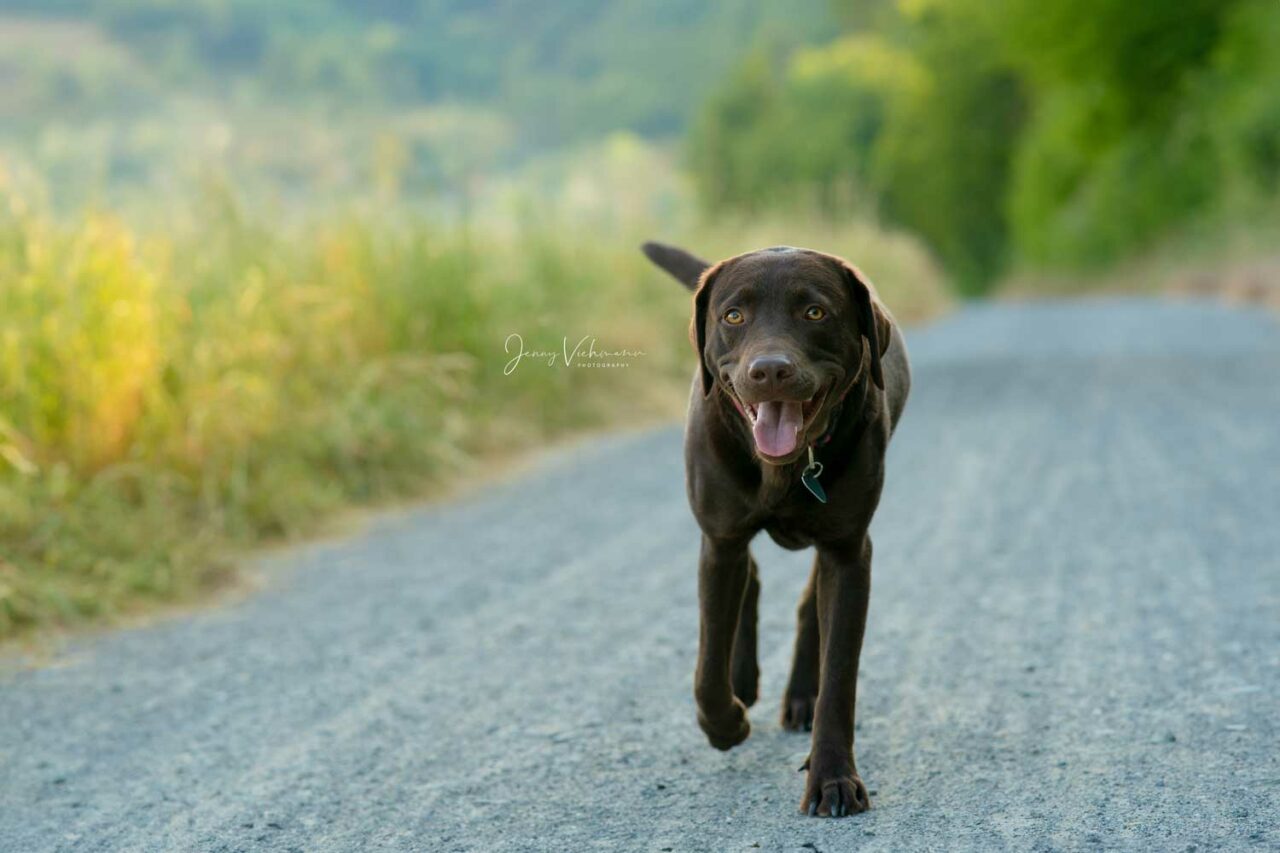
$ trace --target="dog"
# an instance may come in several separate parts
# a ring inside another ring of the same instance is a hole
[[[700,631],[694,689],[698,723],[713,747],[728,751],[751,733],[746,709],[758,699],[757,614],[760,581],[748,544],[761,529],[787,549],[817,548],[813,568],[800,603],[793,664],[782,704],[781,725],[788,730],[812,732],[801,812],[813,816],[843,817],[871,807],[867,790],[857,771],[854,750],[856,680],[869,600],[872,550],[868,529],[882,492],[887,445],[904,409],[911,381],[904,338],[867,277],[840,257],[807,249],[777,247],[746,253],[711,264],[679,248],[650,241],[641,248],[650,260],[694,292],[690,338],[699,359],[691,390],[684,444],[688,498],[702,533],[698,577]]]

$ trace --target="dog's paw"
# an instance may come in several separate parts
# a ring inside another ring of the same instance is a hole
[[[783,700],[780,720],[782,728],[791,731],[811,731],[817,699],[815,695],[799,695],[785,694]]]
[[[824,773],[810,768],[806,782],[805,792],[800,804],[800,812],[809,816],[828,817],[843,817],[866,811],[871,807],[867,789],[855,770],[835,773]]]
[[[746,712],[746,706],[735,696],[728,712],[711,717],[698,710],[698,722],[713,747],[720,750],[728,750],[744,741],[750,735],[750,725]]]

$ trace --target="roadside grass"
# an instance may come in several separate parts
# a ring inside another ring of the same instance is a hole
[[[651,233],[568,233],[549,222],[481,233],[395,215],[328,215],[320,222],[282,224],[253,219],[231,202],[200,206],[160,227],[138,229],[111,215],[92,211],[64,221],[31,209],[0,188],[0,640],[42,629],[108,622],[167,603],[194,601],[234,577],[237,555],[260,544],[312,534],[342,509],[438,493],[495,454],[518,452],[576,432],[670,417],[680,412],[692,362],[687,336],[688,295],[647,265],[636,245]],[[920,320],[949,302],[940,274],[916,243],[865,224],[793,223],[767,238],[768,224],[746,229],[731,223],[697,229],[687,243],[710,256],[793,239],[847,255],[860,263],[901,318]],[[526,349],[557,350],[592,336],[597,349],[644,351],[624,369],[576,369],[528,359],[508,376],[504,340],[520,333]]]

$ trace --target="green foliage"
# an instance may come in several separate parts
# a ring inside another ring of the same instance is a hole
[[[804,49],[771,63],[756,55],[709,101],[691,135],[690,157],[704,200],[712,209],[765,207],[801,198],[815,200],[835,216],[854,210],[878,210],[888,218],[919,232],[943,259],[962,285],[978,285],[1002,264],[1007,236],[1002,196],[1008,179],[1011,145],[1025,114],[1020,82],[997,60],[991,35],[952,7],[929,5],[908,22],[883,6],[879,15],[863,13],[864,28],[824,47]]]
[[[1229,4],[1208,0],[1171,4],[1120,4],[1095,0],[1073,7],[1009,0],[1000,16],[992,16],[1008,60],[1033,87],[1036,110],[1017,151],[1016,178],[1009,202],[1017,244],[1025,260],[1041,263],[1106,262],[1144,244],[1164,230],[1212,204],[1222,175],[1202,105],[1194,93],[1212,58]],[[1083,19],[1089,26],[1070,26]]]
[[[933,246],[964,292],[976,292],[1005,265],[1008,226],[1004,209],[1013,145],[1025,117],[1025,96],[1019,80],[999,61],[996,43],[985,28],[971,24],[963,4],[926,9],[903,38],[916,62],[922,82],[908,89],[886,89],[886,120],[883,132],[874,139],[873,181],[887,219],[907,225]]]
[[[897,0],[839,16],[854,32],[820,48],[807,48],[767,63],[754,56],[708,101],[689,143],[702,197],[712,209],[754,209],[801,195],[876,208],[889,220],[921,233],[967,290],[981,289],[1008,265],[1099,265],[1132,253],[1193,217],[1264,207],[1280,190],[1280,64],[1274,47],[1280,35],[1280,6],[1266,0],[1204,0],[1167,4],[1050,0]]]
[[[799,202],[814,203],[829,213],[843,212],[858,203],[858,190],[869,174],[871,145],[883,130],[885,89],[908,87],[919,81],[910,60],[878,40],[853,37],[821,49],[803,49],[792,60],[774,50],[758,48],[708,102],[693,129],[690,162],[703,202],[712,209],[735,208],[749,210]],[[887,65],[894,71],[882,74]]]

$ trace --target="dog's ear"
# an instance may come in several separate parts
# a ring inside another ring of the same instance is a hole
[[[888,313],[880,303],[870,282],[856,267],[842,259],[838,259],[858,313],[861,335],[866,338],[871,358],[871,378],[882,391],[885,387],[881,361],[891,342],[892,328]]]
[[[714,385],[714,376],[706,365],[705,357],[707,316],[711,291],[715,280],[724,266],[724,261],[704,270],[695,282],[694,307],[690,330],[690,338],[698,357],[704,397],[710,396]]]
[[[680,248],[652,241],[643,244],[641,248],[650,261],[665,271],[692,291],[697,289],[701,274],[709,268],[710,264]]]

